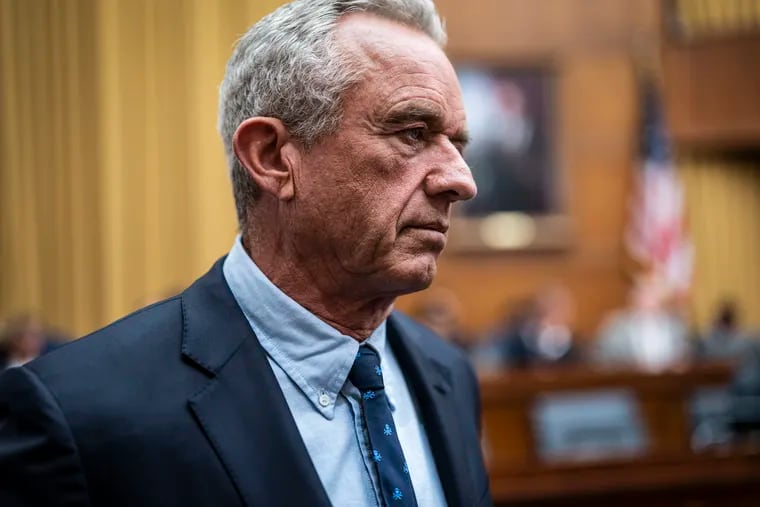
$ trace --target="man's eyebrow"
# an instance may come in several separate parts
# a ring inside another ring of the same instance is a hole
[[[410,105],[395,108],[382,116],[382,122],[389,125],[403,125],[415,122],[423,122],[429,125],[439,125],[443,123],[443,118],[442,111],[438,108],[432,107],[422,104],[410,104]]]

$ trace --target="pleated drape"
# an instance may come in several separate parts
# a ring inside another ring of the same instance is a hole
[[[0,318],[18,311],[36,311],[52,324],[77,336],[102,325],[143,304],[183,287],[228,249],[237,229],[222,147],[216,131],[217,89],[234,42],[248,26],[282,2],[254,0],[0,0]]]
[[[694,321],[703,328],[708,325],[718,303],[724,298],[731,298],[737,301],[747,325],[753,328],[760,328],[760,161],[753,157],[709,156],[683,156],[679,166],[686,192],[688,219],[695,247],[696,257],[692,303]]]

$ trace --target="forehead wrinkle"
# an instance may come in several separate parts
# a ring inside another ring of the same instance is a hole
[[[383,95],[378,102],[375,114],[376,118],[385,118],[406,113],[416,113],[445,118],[450,108],[445,94],[435,86],[428,86],[422,82],[390,87]],[[427,76],[424,72],[419,74]]]

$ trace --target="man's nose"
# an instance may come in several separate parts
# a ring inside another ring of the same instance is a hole
[[[425,181],[425,190],[427,194],[431,196],[446,195],[451,202],[468,200],[474,197],[477,193],[477,187],[470,170],[461,153],[451,146],[448,154],[436,165],[437,167],[428,174]]]

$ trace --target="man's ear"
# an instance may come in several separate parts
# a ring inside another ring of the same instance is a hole
[[[294,165],[297,161],[297,153],[292,145],[293,139],[280,119],[267,117],[253,117],[245,120],[238,127],[233,136],[233,145],[236,156],[245,168],[258,187],[262,190],[281,200],[291,200],[294,195]]]

